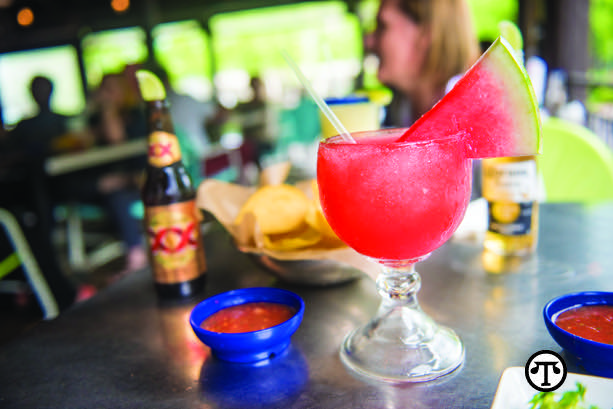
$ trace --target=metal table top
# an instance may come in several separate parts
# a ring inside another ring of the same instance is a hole
[[[144,270],[133,274],[64,313],[53,321],[43,322],[0,349],[0,407],[9,408],[318,408],[490,408],[501,374],[508,366],[523,366],[533,353],[545,349],[562,352],[546,331],[541,311],[548,300],[563,293],[585,290],[613,290],[613,203],[599,205],[551,204],[541,205],[540,238],[537,256],[540,270],[488,275],[482,270],[480,245],[450,241],[417,267],[423,279],[419,297],[423,309],[439,322],[454,328],[466,345],[466,358],[462,368],[434,382],[397,386],[367,382],[354,377],[344,369],[338,356],[339,346],[347,332],[373,315],[379,302],[373,281],[365,276],[349,283],[326,287],[306,287],[286,284],[253,263],[252,259],[236,250],[226,232],[215,221],[205,237],[209,267],[208,286],[202,298],[231,289],[254,286],[276,286],[289,289],[301,295],[306,305],[304,320],[286,354],[263,366],[255,366],[220,363],[194,336],[188,323],[188,315],[195,302],[181,305],[163,305],[156,299],[149,270]],[[562,353],[571,372],[585,373],[572,357]]]

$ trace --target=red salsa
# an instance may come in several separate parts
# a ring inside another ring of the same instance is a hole
[[[201,325],[202,328],[209,331],[223,333],[238,333],[256,331],[271,327],[282,323],[288,320],[296,313],[296,309],[290,306],[284,304],[269,302],[250,302],[225,308],[214,313],[203,321]]]
[[[577,336],[601,343],[609,344],[613,344],[613,306],[607,305],[587,305],[585,306],[573,307],[561,312],[555,320],[556,325],[565,330]]]

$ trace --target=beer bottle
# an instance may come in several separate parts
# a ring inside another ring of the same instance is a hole
[[[155,75],[146,70],[138,70],[137,75],[140,90],[146,105],[148,136],[148,160],[142,194],[142,199],[145,210],[145,228],[149,251],[149,255],[156,291],[161,299],[181,299],[190,298],[202,290],[205,285],[206,262],[200,227],[202,216],[195,203],[195,190],[191,179],[181,159],[181,151],[168,108],[164,86]]]
[[[482,160],[482,183],[483,195],[488,203],[488,228],[485,235],[484,246],[487,250],[500,255],[525,255],[534,252],[538,241],[538,209],[539,211],[537,166],[535,156],[526,156],[522,157],[492,158]]]

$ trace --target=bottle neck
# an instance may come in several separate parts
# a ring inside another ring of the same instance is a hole
[[[164,100],[155,100],[153,101],[148,101],[146,106],[147,116],[147,127],[149,134],[155,131],[162,131],[175,134],[174,127],[173,125],[168,103]]]
[[[149,135],[148,136],[148,164],[159,169],[181,161],[182,157],[179,142],[175,132],[167,102],[165,101],[156,100],[147,102],[147,123]]]

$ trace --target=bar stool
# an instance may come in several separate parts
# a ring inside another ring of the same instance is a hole
[[[85,271],[96,268],[122,256],[125,252],[121,241],[113,237],[107,236],[93,232],[88,232],[84,227],[84,223],[85,213],[90,212],[96,213],[100,210],[92,205],[71,202],[65,205],[66,217],[66,236],[68,256],[68,262],[71,269],[75,271]],[[92,249],[87,249],[89,242],[94,246]]]

